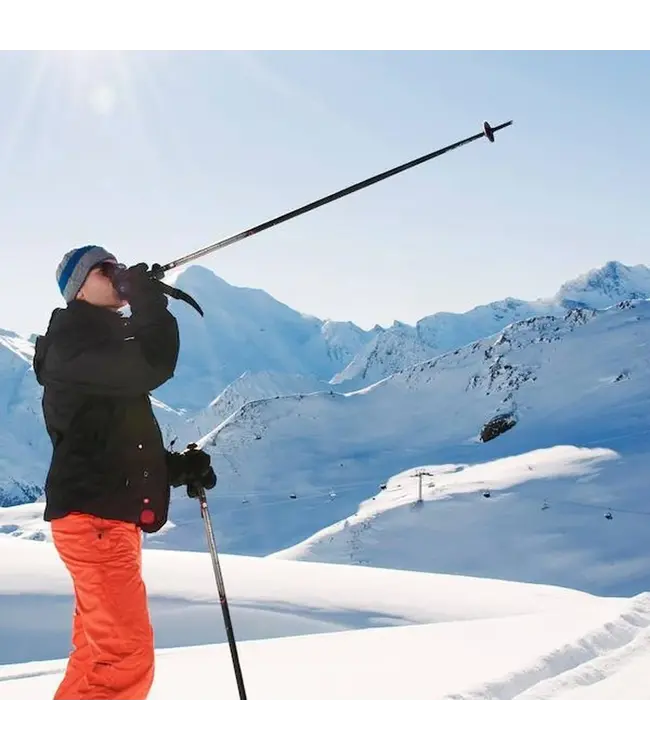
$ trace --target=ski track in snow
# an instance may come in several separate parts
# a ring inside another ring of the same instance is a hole
[[[638,616],[629,618],[626,624],[616,623],[612,625],[611,630],[618,630],[620,645],[596,654],[571,669],[567,669],[536,683],[515,696],[516,699],[549,699],[554,698],[582,700],[586,698],[612,698],[629,699],[625,692],[633,681],[630,677],[639,673],[643,681],[647,680],[650,663],[650,630],[647,619],[640,628],[635,620]],[[619,695],[612,694],[611,687],[601,695],[600,690],[608,680],[612,683],[621,683],[622,691]],[[577,647],[588,651],[594,644],[581,642]],[[584,640],[590,640],[597,633],[589,636]],[[650,691],[643,698],[650,698]]]
[[[578,638],[542,656],[532,664],[499,680],[492,681],[466,692],[444,696],[450,699],[493,699],[502,700],[556,698],[565,699],[564,692],[569,692],[579,686],[585,686],[610,677],[641,654],[647,654],[650,658],[650,593],[631,598],[628,609]]]

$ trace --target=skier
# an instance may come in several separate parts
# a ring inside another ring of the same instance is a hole
[[[73,582],[75,601],[72,629],[72,649],[64,677],[54,696],[54,700],[146,700],[154,678],[154,638],[141,566],[142,534],[158,531],[167,520],[171,486],[187,485],[195,496],[197,484],[209,490],[217,483],[208,454],[194,446],[181,453],[166,451],[148,394],[174,376],[179,350],[179,330],[160,285],[149,277],[145,263],[126,269],[111,252],[91,244],[66,253],[55,273],[66,307],[53,310],[46,333],[35,340],[34,372],[44,389],[42,403],[45,425],[54,447],[46,480],[44,520],[50,522],[54,545]],[[125,305],[130,304],[131,316],[120,314]]]

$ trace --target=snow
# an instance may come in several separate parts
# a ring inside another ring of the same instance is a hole
[[[50,440],[42,427],[41,412],[41,391],[33,375],[31,364],[34,345],[9,331],[0,331],[0,506],[34,500],[40,493],[50,454]]]
[[[563,588],[458,576],[221,555],[221,561],[248,698],[253,700],[478,699],[650,698],[646,671],[650,657],[650,595],[604,598]],[[157,669],[151,699],[237,699],[236,686],[208,554],[164,550],[144,550],[144,571],[157,641]],[[72,605],[70,582],[51,544],[0,537],[0,699],[49,699],[64,670]]]
[[[340,561],[499,577],[585,588],[595,594],[628,594],[650,588],[650,526],[645,522],[650,422],[647,372],[649,368],[650,303],[642,301],[593,314],[571,313],[564,319],[545,317],[513,324],[500,334],[404,371],[351,395],[325,392],[250,401],[199,441],[210,452],[220,480],[214,494],[219,543],[224,552],[265,556],[296,546],[324,528],[343,523],[380,498],[380,484],[419,467],[460,466],[465,487],[451,486],[447,497],[413,512],[406,507],[385,510],[353,539],[354,524],[335,542],[320,544],[318,554]],[[174,500],[171,526],[149,544],[169,548],[201,549],[200,521],[179,493]],[[515,412],[518,422],[512,430],[485,444],[477,438],[483,423],[503,410]],[[484,498],[481,490],[494,484],[492,497]],[[609,508],[615,516],[611,523],[603,518]],[[531,466],[522,482],[521,466]],[[408,488],[415,500],[415,481]],[[544,500],[552,507],[542,513]]]
[[[167,443],[196,441],[210,452],[220,481],[209,498],[249,699],[445,699],[449,700],[650,699],[650,525],[646,499],[650,473],[650,386],[650,269],[612,262],[565,284],[553,298],[528,302],[510,298],[458,315],[438,313],[412,327],[400,322],[366,332],[350,323],[324,321],[292,311],[260,290],[238,290],[199,266],[178,274],[177,283],[205,305],[206,320],[175,302],[184,341],[178,378],[152,400]],[[60,679],[69,645],[73,591],[43,518],[42,484],[50,453],[31,364],[34,342],[0,330],[0,503],[30,502],[0,509],[0,699],[49,699]],[[145,539],[144,574],[151,601],[159,663],[151,699],[236,699],[237,693],[203,527],[196,502],[176,490],[168,526]],[[487,443],[479,439],[486,422],[506,415],[515,426]]]
[[[253,373],[246,371],[224,389],[207,407],[187,419],[185,425],[177,425],[177,432],[186,435],[196,429],[196,436],[200,438],[250,401],[273,397],[277,395],[290,395],[298,393],[304,394],[319,391],[329,387],[327,382],[310,376],[289,374],[265,371]]]
[[[601,268],[593,269],[562,285],[556,294],[549,298],[527,301],[511,297],[473,308],[463,313],[439,312],[421,319],[413,327],[398,321],[389,328],[378,332],[341,372],[334,376],[331,382],[348,390],[358,389],[387,376],[414,365],[418,362],[461,347],[480,339],[494,335],[510,324],[539,316],[563,317],[567,311],[577,307],[592,309],[603,309],[628,300],[650,298],[650,268],[642,265],[630,266],[611,260]]]
[[[649,271],[645,266],[630,266],[615,261],[566,283],[552,299],[527,302],[510,297],[460,314],[440,312],[422,319],[414,327],[398,321],[387,330],[377,325],[367,332],[350,322],[324,320],[292,310],[263,291],[233,286],[198,264],[173,273],[169,281],[194,295],[206,311],[205,319],[180,300],[170,302],[181,329],[181,355],[176,377],[153,395],[167,446],[176,437],[178,445],[191,441],[212,430],[245,402],[320,390],[350,393],[434,358],[498,334],[509,324],[542,315],[564,316],[572,306],[594,303],[601,309],[627,299],[650,296]],[[41,393],[31,369],[34,336],[24,339],[10,331],[0,331],[0,506],[32,501],[41,494],[52,449],[44,431],[40,406]],[[620,370],[611,377],[628,377]],[[431,461],[431,457],[423,456],[414,460]],[[387,467],[392,472],[401,467]]]
[[[307,547],[318,560],[491,577],[580,588],[599,595],[630,595],[650,589],[650,528],[645,500],[649,480],[650,394],[646,373],[650,368],[650,301],[640,300],[599,311],[570,311],[562,318],[546,316],[515,322],[497,334],[390,376],[355,393],[338,393],[332,390],[250,399],[207,432],[176,414],[180,445],[191,438],[210,451],[219,480],[212,494],[218,548],[233,554],[264,556]],[[181,489],[174,492],[169,525],[146,541],[150,549],[204,550],[202,522]],[[425,489],[425,503],[412,510],[416,485],[411,479],[402,507],[381,506],[397,494],[381,494],[380,484],[424,466],[438,473],[446,465],[457,467],[459,484]],[[11,535],[47,538],[47,530],[34,509],[0,509],[0,529]],[[513,413],[518,423],[508,432],[484,444],[478,437],[484,424],[499,413]],[[157,411],[171,437],[167,410]],[[328,541],[311,542],[325,528]],[[483,497],[483,488],[492,489],[491,498]],[[611,509],[612,522],[603,516]]]
[[[610,261],[600,268],[593,269],[562,285],[554,299],[564,307],[570,307],[583,306],[594,309],[601,309],[624,300],[645,299],[650,297],[650,268],[644,265],[628,266],[616,261]]]
[[[348,350],[365,337],[363,331],[351,323],[327,323],[313,316],[302,314],[276,300],[263,290],[232,286],[204,267],[192,265],[178,275],[176,286],[194,297],[204,310],[205,316],[201,317],[183,301],[171,300],[170,308],[177,317],[182,334],[179,361],[175,378],[155,391],[158,398],[174,407],[192,411],[203,409],[224,389],[244,372],[275,372],[290,375],[301,375],[326,381],[347,363],[340,358],[348,357]]]

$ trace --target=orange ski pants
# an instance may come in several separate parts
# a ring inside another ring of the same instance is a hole
[[[54,696],[54,700],[143,700],[147,698],[154,678],[154,641],[145,586],[142,577],[142,532],[134,524],[102,519],[84,514],[74,513],[51,522],[53,542],[61,559],[72,577],[75,597],[71,651],[65,675]]]

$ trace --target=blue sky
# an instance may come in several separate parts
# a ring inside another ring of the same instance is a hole
[[[484,139],[200,260],[230,283],[261,288],[302,312],[369,325],[409,322],[439,310],[459,311],[509,295],[529,299],[553,294],[563,281],[613,258],[632,265],[649,261],[650,103],[646,94],[650,71],[649,53],[441,52],[0,52],[0,257],[0,326],[24,333],[43,331],[52,308],[62,303],[53,275],[63,252],[85,243],[103,244],[127,262],[164,263],[342,187],[479,131],[482,121],[516,121],[491,146]]]

